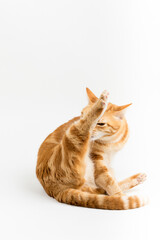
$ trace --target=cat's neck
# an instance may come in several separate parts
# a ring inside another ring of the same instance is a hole
[[[115,152],[108,152],[110,151],[106,152],[108,151],[104,152],[103,157],[104,161],[106,165],[106,166],[110,168],[113,160],[114,158]]]
[[[96,141],[92,141],[90,145],[90,150],[89,152],[95,153],[103,157],[103,158],[105,162],[106,166],[110,167],[111,166],[111,162],[115,153],[115,151],[110,148],[110,145],[108,148],[108,144],[105,144],[107,143],[101,140],[94,140]]]
[[[116,139],[117,140],[106,141],[106,139],[98,139],[94,141],[91,141],[90,146],[90,148],[91,152],[96,153],[96,152],[102,156],[105,162],[106,166],[110,167],[111,165],[111,163],[116,152],[123,148],[123,147],[126,142],[128,138],[129,133],[128,129],[128,125],[126,124],[125,128],[123,128],[123,129]]]

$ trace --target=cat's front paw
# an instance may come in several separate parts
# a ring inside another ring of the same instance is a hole
[[[92,107],[89,112],[87,116],[91,121],[92,122],[94,123],[94,128],[95,126],[95,125],[100,118],[103,114],[107,108],[108,97],[109,93],[105,90],[106,91],[103,91],[99,98]]]
[[[99,101],[98,101],[100,105],[102,108],[106,108],[107,106],[108,101],[109,91],[108,93],[105,89],[100,96]]]

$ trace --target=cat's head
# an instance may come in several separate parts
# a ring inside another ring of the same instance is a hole
[[[110,103],[109,102],[106,110],[103,115],[98,121],[95,127],[92,132],[91,138],[92,140],[101,139],[111,141],[115,141],[119,136],[123,130],[127,125],[126,119],[125,118],[125,114],[126,110],[131,104],[120,106]],[[86,88],[87,93],[89,102],[87,106],[83,109],[82,114],[84,114],[88,111],[90,110],[90,109],[93,105],[98,99],[93,93],[90,89]]]

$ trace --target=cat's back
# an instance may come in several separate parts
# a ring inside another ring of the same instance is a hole
[[[56,147],[59,146],[65,133],[70,126],[76,121],[80,119],[80,117],[75,117],[57,128],[57,129],[47,136],[47,137],[43,142],[40,147],[38,153],[37,165],[41,164],[43,162],[44,164],[49,160],[53,153]]]

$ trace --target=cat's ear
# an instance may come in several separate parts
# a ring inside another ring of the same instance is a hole
[[[119,118],[122,119],[124,116],[126,112],[126,109],[131,105],[133,104],[131,103],[126,105],[120,106],[116,106],[116,109],[114,111],[114,115]]]
[[[86,88],[87,95],[88,97],[89,103],[95,103],[98,99],[89,88]]]

